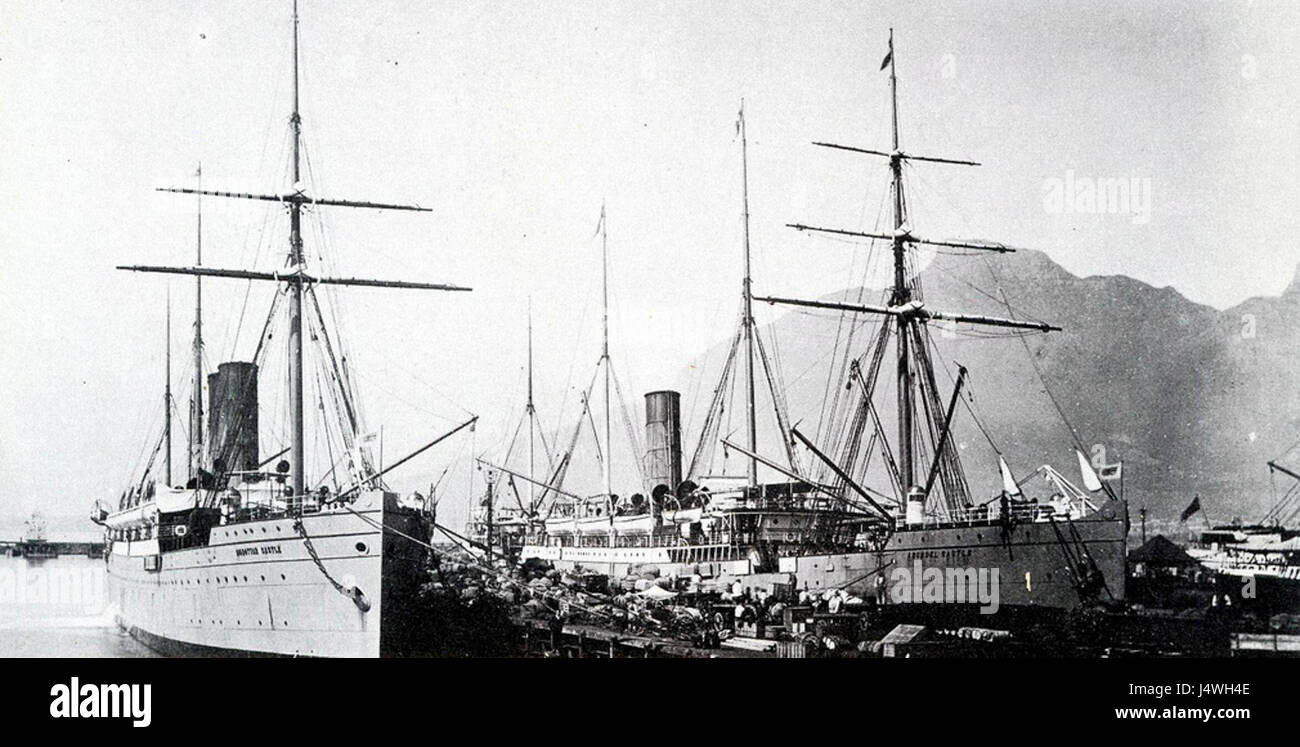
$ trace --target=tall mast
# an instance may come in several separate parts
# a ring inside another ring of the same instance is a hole
[[[306,273],[301,230],[302,205],[310,203],[314,209],[326,206],[384,210],[427,212],[431,209],[415,205],[344,199],[329,199],[307,194],[302,182],[301,153],[301,121],[299,100],[299,18],[296,0],[293,4],[293,109],[290,121],[293,135],[292,191],[269,194],[207,190],[182,188],[157,188],[161,191],[270,202],[288,206],[290,219],[288,271],[268,272],[240,269],[135,265],[119,265],[118,269],[141,272],[192,275],[197,279],[206,276],[287,284],[290,298],[289,361],[291,433],[290,455],[292,476],[289,488],[295,497],[305,494],[303,342],[302,296],[315,284],[452,291],[470,291],[468,287],[443,283],[314,276]],[[202,403],[201,302],[196,300],[195,367],[195,397],[191,405],[191,471],[195,475],[202,456]],[[349,386],[345,367],[341,387]]]
[[[746,439],[749,454],[757,453],[756,431],[754,335],[754,321],[752,309],[752,284],[751,269],[747,164],[747,137],[742,98],[739,119],[739,125],[742,147],[743,242],[744,246],[742,294],[743,314],[742,326],[745,349]],[[751,457],[747,466],[747,480],[749,487],[757,487],[757,460]]]
[[[602,363],[604,370],[604,428],[605,442],[604,481],[607,498],[610,502],[611,520],[612,527],[612,487],[611,464],[612,459],[611,446],[611,418],[610,414],[611,400],[611,377],[609,347],[608,282],[608,259],[606,213],[603,202],[600,220],[602,247],[603,341]]]
[[[906,237],[902,229],[905,222],[902,174],[902,160],[900,152],[898,117],[896,65],[893,40],[893,28],[890,32],[888,60],[890,68],[891,112],[892,126],[892,151],[890,159],[895,234],[893,238],[894,284],[890,306],[900,307],[912,300],[906,277]],[[899,450],[899,476],[902,489],[906,493],[914,486],[913,393],[910,354],[910,318],[905,315],[897,315],[897,366]]]
[[[165,429],[165,469],[166,483],[169,488],[173,486],[172,457],[172,416],[171,365],[171,324],[170,301],[170,291],[168,288],[167,299],[165,331],[166,336],[165,359],[164,417]]]
[[[305,489],[305,475],[303,394],[302,311],[303,281],[299,278],[290,281],[289,359],[290,375],[291,456],[291,485],[294,498],[302,496]],[[301,191],[300,147],[301,121],[299,106],[299,21],[297,0],[293,2],[293,111],[291,117],[293,144],[292,174],[294,191]],[[290,266],[300,273],[304,268],[305,262],[301,232],[301,201],[290,201]]]
[[[531,297],[529,297],[528,310],[528,325],[527,346],[528,360],[527,383],[527,404],[526,409],[529,422],[529,436],[528,440],[529,454],[529,476],[533,477],[535,473],[535,443],[534,432],[536,427],[535,422],[535,413],[533,393],[533,350],[532,327]],[[528,482],[529,507],[533,506],[535,498],[535,483]]]
[[[899,487],[910,507],[913,500],[923,501],[940,470],[957,477],[962,493],[964,489],[957,452],[952,451],[945,438],[952,410],[942,424],[944,431],[937,440],[930,469],[917,464],[919,447],[922,442],[914,427],[917,416],[928,417],[933,426],[941,425],[936,417],[918,411],[915,402],[917,380],[933,389],[933,369],[918,326],[934,320],[1047,332],[1061,329],[1048,323],[932,310],[915,301],[907,272],[907,252],[910,245],[951,247],[998,253],[1014,252],[1012,248],[997,243],[930,239],[913,235],[908,225],[902,170],[904,160],[957,165],[978,166],[977,162],[904,153],[900,146],[899,115],[897,92],[896,59],[891,28],[888,51],[879,69],[889,68],[892,142],[892,149],[888,151],[815,141],[816,146],[888,158],[890,163],[893,230],[889,233],[849,230],[800,224],[787,224],[796,230],[891,241],[894,263],[894,278],[888,304],[875,306],[788,298],[754,297],[757,301],[804,307],[874,314],[891,317],[897,326],[897,396],[898,414],[897,475]],[[867,395],[871,397],[875,379],[870,384],[862,383]],[[924,488],[917,484],[917,477],[927,477]],[[959,376],[956,391],[960,390],[962,380]]]
[[[202,276],[195,275],[195,308],[193,350],[193,382],[190,412],[190,436],[189,477],[196,478],[203,461],[203,394],[202,339]],[[202,170],[200,161],[196,174],[198,180],[196,243],[196,267],[202,267]]]

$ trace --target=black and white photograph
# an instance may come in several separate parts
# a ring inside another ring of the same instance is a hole
[[[830,668],[843,678],[914,676],[937,665],[952,679],[1006,666],[1103,673],[1087,723],[1295,718],[1262,702],[1252,674],[1300,657],[1300,17],[1300,3],[1259,0],[928,1],[884,0],[170,0],[0,0],[0,657],[29,660],[36,719],[91,719],[159,730],[175,688],[232,658],[514,660],[512,677],[550,676],[578,666],[544,659],[732,659],[732,663],[595,663],[585,676],[609,685],[650,666],[667,679],[730,678],[743,665],[784,688]],[[247,663],[244,677],[325,677],[343,664]],[[1039,679],[1044,698],[1068,703],[1074,687]],[[1200,674],[1167,674],[1167,662],[1205,662]],[[119,669],[77,669],[74,660],[113,660]],[[759,659],[822,659],[822,663],[748,664]]]

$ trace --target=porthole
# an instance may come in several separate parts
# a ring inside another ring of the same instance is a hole
[[[363,542],[356,542],[355,546],[356,552],[363,553],[367,552],[367,545]]]

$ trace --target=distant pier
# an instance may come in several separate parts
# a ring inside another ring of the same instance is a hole
[[[0,557],[22,557],[43,558],[63,556],[73,556],[102,557],[105,550],[105,542],[78,542],[44,541],[0,540]]]

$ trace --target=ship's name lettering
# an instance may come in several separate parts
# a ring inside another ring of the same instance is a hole
[[[922,559],[940,559],[969,558],[971,555],[971,549],[965,549],[922,550],[914,551],[907,552],[907,560]]]
[[[282,553],[280,546],[277,544],[273,545],[267,545],[238,548],[235,551],[236,557],[241,557],[253,555],[276,555]]]

